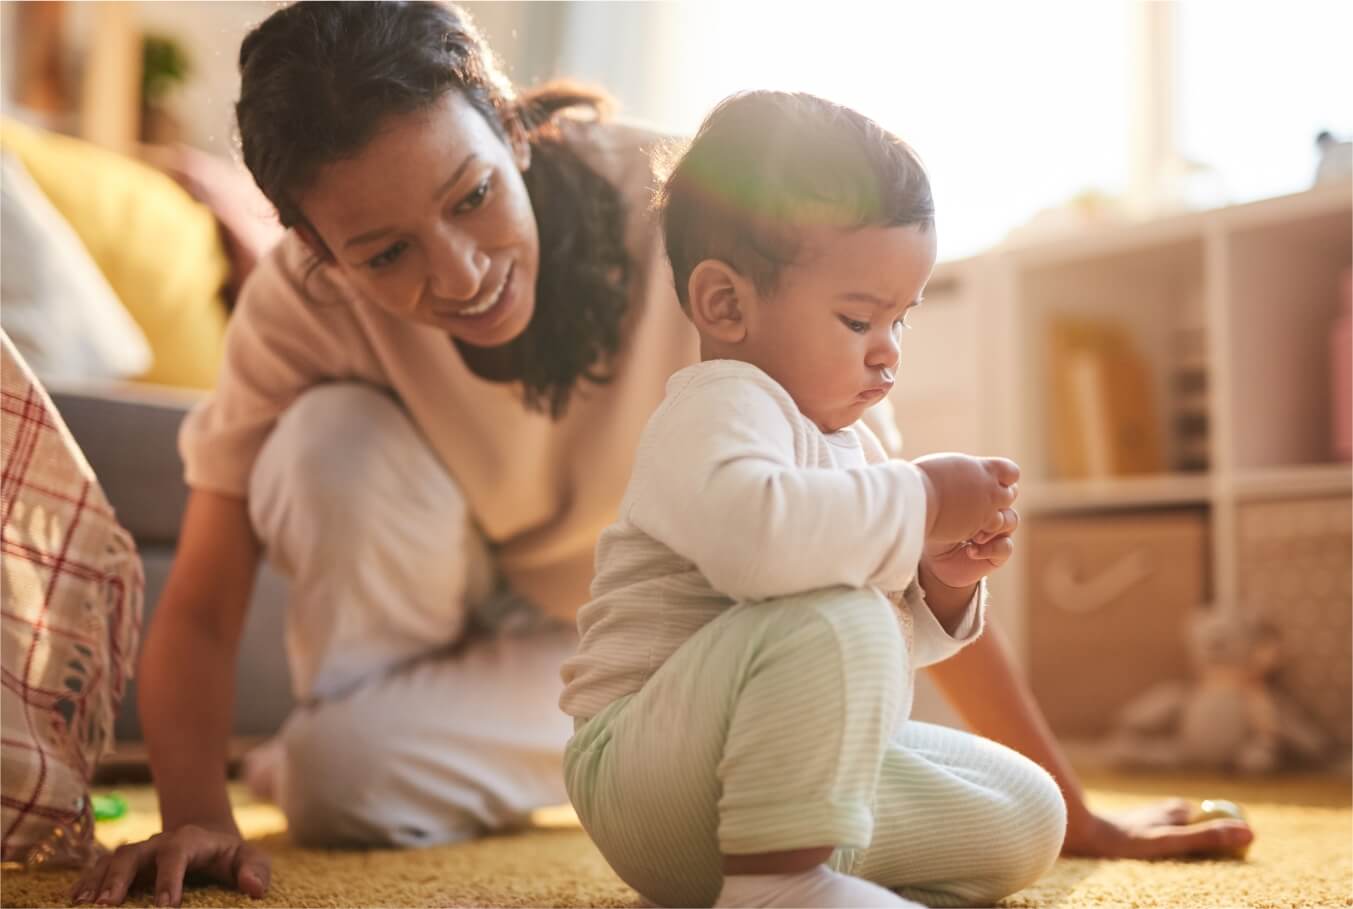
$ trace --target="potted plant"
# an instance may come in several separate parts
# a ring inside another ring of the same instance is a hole
[[[155,144],[168,144],[177,140],[181,132],[180,125],[165,103],[177,87],[181,86],[192,73],[192,65],[188,53],[175,38],[157,34],[146,34],[142,41],[143,66],[141,88],[141,141]]]

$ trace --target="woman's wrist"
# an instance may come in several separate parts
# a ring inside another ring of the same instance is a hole
[[[1099,851],[1094,845],[1099,839],[1100,829],[1105,822],[1082,804],[1078,810],[1074,810],[1068,802],[1067,826],[1063,844],[1063,852],[1072,855],[1094,855]]]
[[[1091,811],[1078,782],[1073,779],[1065,779],[1053,771],[1054,779],[1062,793],[1067,812],[1067,823],[1064,841],[1064,851],[1081,853],[1095,837],[1098,826],[1103,822]]]

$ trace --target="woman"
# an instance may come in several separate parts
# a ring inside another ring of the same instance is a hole
[[[603,121],[604,98],[559,84],[516,95],[467,19],[452,7],[414,3],[303,3],[276,12],[243,41],[238,119],[246,163],[290,232],[247,282],[233,318],[217,393],[190,416],[180,440],[191,490],[176,562],[147,638],[141,666],[140,707],[166,831],[100,862],[76,884],[75,897],[120,903],[137,872],[154,873],[157,902],[179,904],[185,870],[198,870],[256,896],[268,887],[268,858],[241,840],[229,809],[224,776],[235,658],[255,568],[262,551],[292,580],[286,647],[300,706],[283,729],[276,792],[296,839],[314,844],[409,845],[447,842],[503,827],[540,805],[565,801],[559,762],[572,727],[558,709],[559,665],[574,646],[573,613],[586,601],[596,536],[612,520],[630,470],[634,441],[673,371],[697,360],[696,337],[677,304],[648,207],[656,136]],[[991,634],[935,674],[974,728],[1050,768],[1067,797],[1070,823],[1065,850],[1077,854],[1151,856],[1223,847],[1250,832],[1237,822],[1180,830],[1184,804],[1169,803],[1123,821],[1093,815],[997,638]]]

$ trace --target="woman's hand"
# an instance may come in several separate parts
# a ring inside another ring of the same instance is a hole
[[[1201,855],[1224,856],[1232,854],[1251,843],[1255,834],[1245,821],[1232,819],[1214,820],[1193,824],[1188,823],[1194,807],[1184,799],[1170,799],[1112,815],[1103,815],[1087,812],[1078,819],[1070,818],[1062,854],[1069,856],[1107,858],[1158,859]]]
[[[164,832],[137,843],[126,844],[102,858],[84,873],[71,891],[71,899],[76,903],[96,902],[102,905],[120,905],[134,881],[154,877],[154,900],[157,906],[180,906],[185,875],[190,872],[198,873],[255,898],[262,897],[268,888],[271,864],[265,853],[245,842],[237,832],[214,831],[195,825],[186,825],[171,832]]]

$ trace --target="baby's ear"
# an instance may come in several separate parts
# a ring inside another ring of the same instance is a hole
[[[705,259],[692,269],[688,282],[688,302],[690,315],[698,331],[704,336],[729,344],[739,343],[746,337],[746,310],[753,300],[755,291],[751,283],[729,264],[717,259]]]

